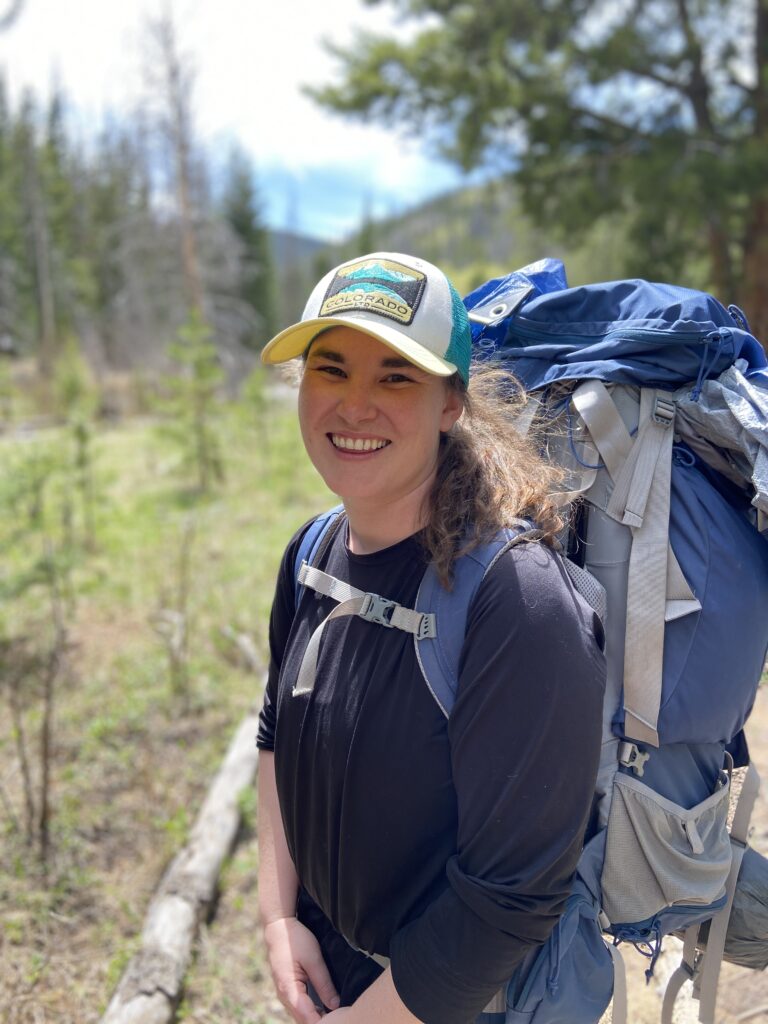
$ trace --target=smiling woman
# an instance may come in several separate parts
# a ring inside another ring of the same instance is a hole
[[[504,1021],[504,997],[498,993],[517,966],[544,942],[564,908],[589,813],[597,763],[604,669],[601,625],[573,588],[552,545],[560,522],[551,495],[557,479],[510,423],[519,402],[499,390],[500,374],[470,372],[470,330],[465,307],[443,273],[428,262],[403,254],[379,253],[344,263],[317,283],[300,322],[280,333],[263,351],[266,363],[304,358],[298,405],[303,441],[316,470],[343,502],[343,514],[301,527],[283,557],[270,624],[270,674],[260,721],[260,909],[277,993],[295,1021],[312,1024],[325,1014],[333,1024],[461,1024]],[[447,593],[476,552],[497,545],[460,628],[455,701],[449,715],[426,680],[421,645],[458,628],[417,603],[429,572]],[[502,527],[519,527],[523,515],[536,543],[509,545]]]
[[[366,553],[356,526],[362,523],[375,548],[401,538],[393,534],[411,535],[422,526],[422,510],[436,474],[440,434],[448,431],[460,416],[463,403],[459,392],[448,385],[445,378],[427,372],[404,359],[393,356],[392,349],[352,327],[336,326],[324,333],[310,347],[299,393],[299,415],[304,443],[311,460],[329,488],[343,499],[350,524],[350,550]]]

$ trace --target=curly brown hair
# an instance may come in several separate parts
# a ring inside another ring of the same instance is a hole
[[[423,541],[443,585],[449,587],[456,558],[493,537],[500,528],[521,517],[532,520],[545,543],[554,546],[563,521],[559,513],[556,494],[563,473],[542,459],[534,432],[522,433],[515,425],[515,420],[526,404],[526,393],[507,370],[485,364],[473,368],[468,389],[457,375],[448,379],[448,386],[460,392],[464,400],[464,411],[460,419],[441,439],[436,480],[428,496]]]

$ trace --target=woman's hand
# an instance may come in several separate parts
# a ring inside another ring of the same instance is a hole
[[[270,969],[278,996],[282,1004],[297,1024],[316,1024],[323,1016],[317,1009],[307,992],[307,982],[311,983],[324,1005],[333,1010],[339,1006],[339,999],[315,936],[293,916],[274,920],[265,926],[264,933]]]

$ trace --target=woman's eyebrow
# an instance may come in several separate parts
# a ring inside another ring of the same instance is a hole
[[[340,353],[330,350],[318,348],[310,351],[308,358],[316,357],[341,364],[345,362],[343,355]]]
[[[342,353],[323,348],[313,348],[310,352],[308,358],[317,358],[340,364],[344,364],[346,361]],[[382,358],[380,366],[383,368],[388,368],[409,369],[414,370],[419,369],[412,363],[404,358],[396,356]]]
[[[385,357],[381,362],[382,367],[389,368],[407,368],[416,369],[413,363],[403,358],[395,357]]]

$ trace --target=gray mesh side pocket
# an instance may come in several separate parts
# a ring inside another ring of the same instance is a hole
[[[731,849],[726,824],[729,791],[728,776],[723,772],[714,793],[695,807],[686,809],[663,797],[632,776],[619,773],[616,777],[607,831],[606,852],[602,874],[603,908],[612,924],[637,923],[649,920],[665,908],[676,905],[705,906],[722,898],[731,863]]]

